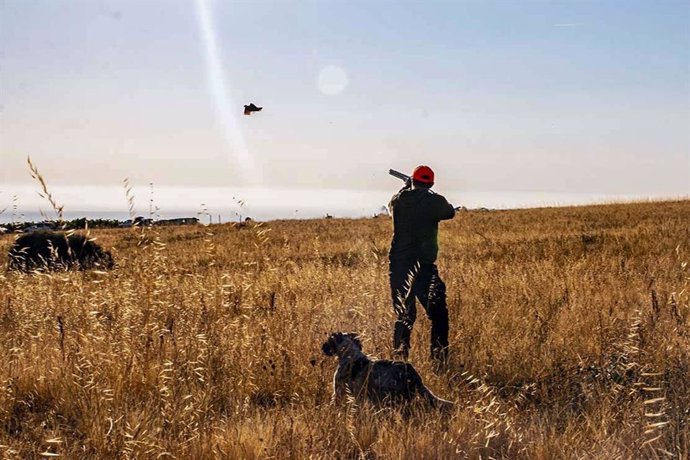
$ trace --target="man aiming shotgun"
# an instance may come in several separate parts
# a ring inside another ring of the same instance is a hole
[[[410,177],[393,170],[388,171],[392,175],[406,181],[405,185],[392,199],[389,206],[393,219],[393,236],[389,255],[390,269],[389,274],[393,306],[397,317],[394,327],[393,347],[395,357],[407,359],[409,353],[411,332],[416,318],[416,309],[415,298],[419,300],[431,322],[431,358],[441,364],[446,364],[448,349],[449,320],[446,302],[446,287],[440,277],[435,263],[438,251],[438,221],[454,218],[455,210],[444,197],[431,191],[434,181],[434,172],[427,166],[417,166]]]

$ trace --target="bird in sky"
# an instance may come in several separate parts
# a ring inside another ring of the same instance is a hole
[[[244,115],[251,115],[252,112],[256,112],[261,111],[263,107],[258,107],[253,103],[248,104],[250,105],[244,105]]]

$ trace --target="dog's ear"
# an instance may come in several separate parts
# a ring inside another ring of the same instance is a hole
[[[356,333],[347,333],[346,335],[356,344],[360,351],[361,349],[362,351],[362,343],[360,338],[358,334]]]

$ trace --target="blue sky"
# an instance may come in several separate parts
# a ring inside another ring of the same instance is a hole
[[[688,195],[690,189],[690,3],[686,1],[298,1],[204,2],[208,6],[228,100],[222,102],[209,84],[209,66],[196,1],[57,1],[3,0],[0,4],[0,185],[30,182],[25,160],[29,154],[51,183],[118,185],[125,176],[135,183],[230,186],[250,183],[286,187],[317,187],[383,189],[392,186],[386,174],[389,167],[406,171],[423,162],[437,170],[438,188],[474,191],[551,191]],[[317,85],[319,73],[328,66],[337,66],[348,78],[339,94],[324,94]],[[239,163],[236,150],[243,146],[257,166],[251,170]],[[251,101],[266,107],[260,114],[242,117],[242,105]],[[219,109],[230,106],[232,121]],[[230,127],[230,141],[222,134]]]

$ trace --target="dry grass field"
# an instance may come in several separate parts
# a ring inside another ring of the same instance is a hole
[[[440,271],[448,286],[452,345],[450,369],[437,374],[427,356],[429,323],[421,314],[414,331],[411,359],[433,392],[458,404],[449,417],[420,410],[410,413],[330,404],[331,380],[337,361],[322,355],[319,348],[328,333],[339,330],[361,332],[366,353],[389,358],[393,317],[387,281],[387,252],[391,229],[390,219],[279,221],[258,225],[105,230],[90,234],[112,251],[118,266],[112,271],[59,272],[27,275],[0,270],[0,451],[5,458],[241,458],[377,458],[408,459],[459,458],[688,458],[690,448],[690,201],[487,212],[460,212],[455,220],[441,224]],[[0,236],[0,263],[4,266],[13,235]]]

